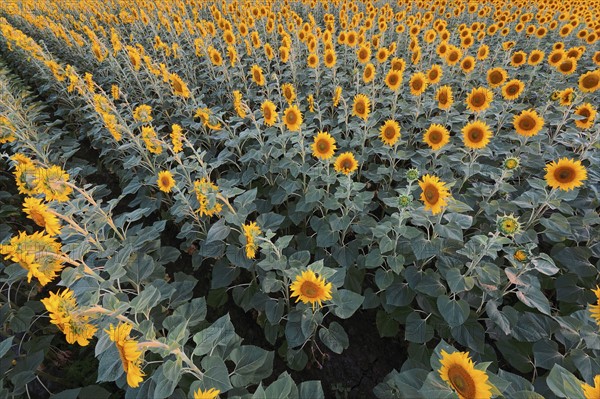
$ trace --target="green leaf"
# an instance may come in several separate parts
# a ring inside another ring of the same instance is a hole
[[[324,393],[320,381],[306,381],[298,384],[299,392],[299,399],[325,399]]]
[[[581,382],[570,372],[559,365],[555,364],[545,381],[554,394],[561,398],[576,399],[584,399],[584,395],[581,386]]]
[[[274,352],[270,352],[258,347],[250,345],[246,345],[233,349],[228,359],[232,361],[237,365],[231,375],[231,383],[236,387],[243,387],[249,385],[258,383],[271,375],[273,366]]]
[[[465,291],[469,291],[473,288],[475,284],[475,280],[471,277],[467,277],[463,276],[458,268],[451,268],[446,274],[446,279],[449,287],[452,293],[459,293]]]
[[[405,339],[411,342],[420,343],[425,343],[432,339],[434,335],[433,327],[427,324],[427,320],[421,319],[419,313],[412,311],[408,316],[406,320]]]
[[[175,389],[181,377],[181,373],[182,367],[180,362],[168,359],[153,373],[152,378],[156,385],[154,392],[153,397],[159,399],[163,399],[169,397]]]
[[[80,392],[83,388],[76,388],[74,389],[69,389],[58,393],[51,396],[50,399],[77,399],[79,396]]]
[[[0,358],[1,358],[9,351],[12,346],[13,336],[10,336],[2,341],[1,343],[0,341]]]
[[[437,304],[439,312],[442,316],[447,322],[450,327],[456,327],[462,325],[468,318],[470,313],[470,309],[468,303],[463,300],[450,300],[448,296],[442,295],[437,298]]]
[[[226,225],[224,219],[220,219],[220,220],[213,224],[210,228],[208,232],[205,240],[203,245],[206,245],[213,242],[222,241],[229,235],[231,229]]]
[[[232,388],[229,378],[229,373],[223,359],[217,356],[207,356],[202,359],[201,364],[204,371],[204,383],[209,386],[219,390],[223,393],[226,392]]]
[[[380,337],[393,337],[397,335],[399,331],[399,323],[384,311],[382,310],[377,310],[376,321],[377,328],[379,332]]]
[[[536,367],[541,367],[550,370],[556,364],[562,365],[563,361],[563,356],[558,350],[558,343],[545,339],[534,343],[533,348],[534,358]]]
[[[127,265],[125,266],[127,271],[127,276],[131,279],[134,284],[138,285],[151,275],[154,270],[155,266],[155,262],[152,257],[144,253],[139,252],[132,255]]]
[[[319,332],[319,336],[322,342],[330,349],[335,353],[340,354],[349,346],[349,339],[345,331],[341,325],[336,322],[331,322],[328,328],[322,327]]]
[[[538,256],[532,259],[532,263],[539,272],[544,274],[550,276],[554,275],[560,271],[560,270],[555,264],[551,257],[544,253],[540,253]]]
[[[297,399],[298,395],[297,389],[293,380],[287,372],[283,372],[276,381],[271,384],[265,391],[264,397],[268,399]]]
[[[138,314],[147,312],[154,307],[160,302],[161,298],[161,293],[156,287],[152,286],[147,286],[142,292],[131,301],[131,307],[134,313]]]
[[[332,303],[336,305],[333,309],[333,313],[340,318],[345,319],[351,317],[362,304],[364,300],[363,296],[352,291],[344,289],[342,289],[332,294]]]

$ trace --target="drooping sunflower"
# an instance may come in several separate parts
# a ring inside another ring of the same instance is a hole
[[[255,64],[251,67],[251,73],[252,79],[256,84],[260,86],[264,86],[265,84],[265,80],[262,69],[261,67]]]
[[[477,88],[473,88],[469,94],[466,100],[466,104],[467,108],[475,112],[481,112],[489,107],[493,99],[493,93],[488,89],[484,87],[479,87]]]
[[[583,185],[583,181],[587,179],[587,171],[586,169],[579,160],[565,158],[560,158],[558,162],[552,162],[545,167],[546,172],[545,179],[547,183],[550,187],[560,189],[564,191],[568,191]]]
[[[243,229],[244,235],[246,242],[245,249],[246,257],[249,259],[254,259],[256,255],[256,251],[258,247],[255,240],[257,236],[261,234],[261,230],[259,226],[254,222],[243,225]]]
[[[563,106],[567,106],[571,105],[575,97],[575,90],[572,88],[567,88],[557,93],[559,94],[558,95],[558,100],[560,105]]]
[[[426,210],[431,210],[434,215],[441,212],[443,207],[447,205],[446,197],[447,198],[451,196],[445,183],[440,180],[437,176],[427,174],[419,181],[419,185],[422,190],[420,198],[424,203]]]
[[[498,67],[490,69],[487,73],[487,81],[489,85],[493,88],[501,86],[504,83],[508,76],[507,72],[504,68]]]
[[[337,157],[334,166],[335,171],[348,175],[352,173],[358,169],[358,164],[352,152],[344,152]]]
[[[40,174],[38,176],[37,189],[44,194],[47,201],[51,201],[55,200],[59,202],[68,201],[69,197],[73,190],[68,184],[69,178],[69,174],[67,173],[59,166],[54,165],[46,169],[41,169],[37,172]]]
[[[194,190],[199,206],[198,213],[202,216],[206,215],[210,217],[220,213],[222,209],[222,205],[217,198],[219,187],[206,178],[194,181]]]
[[[270,100],[266,100],[262,103],[261,107],[263,114],[264,119],[264,123],[268,126],[273,126],[276,122],[278,116],[276,112],[276,105],[272,102]]]
[[[532,110],[523,110],[519,115],[515,115],[513,121],[513,125],[516,130],[518,134],[523,135],[521,136],[531,137],[539,133],[543,127],[544,123],[544,119],[540,116],[539,116],[535,110],[531,109]]]
[[[41,174],[41,168],[36,167],[33,163],[19,163],[16,167],[14,173],[17,186],[19,193],[27,195],[34,195],[40,192],[39,189],[39,178]]]
[[[397,91],[400,87],[402,82],[402,74],[399,72],[392,69],[387,73],[385,80],[385,82],[388,88],[393,91]]]
[[[502,88],[502,94],[504,99],[509,100],[514,100],[518,98],[523,92],[525,86],[523,82],[518,79],[512,79],[505,84]]]
[[[585,383],[581,383],[581,387],[584,393],[585,399],[596,399],[600,398],[600,374],[594,377],[594,385],[593,387]],[[600,321],[596,322],[600,325]]]
[[[600,287],[596,285],[596,290],[592,290],[596,296],[597,300],[596,304],[589,305],[589,311],[592,318],[600,327]],[[600,382],[595,380],[595,384],[598,390],[600,390]],[[600,379],[600,376],[596,377]],[[600,395],[600,391],[598,392]]]
[[[130,338],[129,336],[133,326],[127,323],[119,323],[116,327],[110,324],[109,329],[104,331],[108,334],[109,339],[114,342],[118,350],[124,371],[126,372],[128,385],[133,388],[138,387],[143,380],[143,376],[145,375],[141,369],[141,367],[143,360],[143,351],[139,349],[137,340]]]
[[[63,332],[68,343],[72,344],[76,342],[81,346],[87,346],[97,330],[95,326],[89,323],[89,316],[79,314],[79,309],[73,291],[67,288],[56,293],[50,292],[50,296],[41,300],[46,309],[49,313],[51,323],[55,325]]]
[[[335,140],[329,133],[325,132],[320,132],[314,137],[314,141],[312,147],[313,156],[323,160],[327,160],[333,157],[335,150],[337,149]]]
[[[167,170],[165,171],[160,171],[158,175],[157,184],[160,190],[166,193],[172,192],[171,191],[175,185],[175,181],[171,172]]]
[[[60,223],[56,215],[49,211],[48,207],[40,199],[33,197],[27,197],[23,203],[23,210],[29,219],[33,220],[35,224],[45,229],[45,230],[51,237],[60,233]]]
[[[209,389],[211,390],[206,390],[198,389],[198,390],[194,392],[194,398],[192,399],[218,399],[218,396],[220,392],[220,390],[213,388]]]
[[[299,131],[301,127],[303,121],[301,112],[297,105],[291,105],[284,111],[284,115],[283,120],[288,130],[293,131]]]
[[[450,354],[442,350],[441,353],[442,357],[440,361],[441,367],[438,371],[442,379],[456,392],[460,399],[490,399],[492,395],[491,391],[492,387],[488,382],[488,376],[484,371],[478,370],[474,367],[474,363],[470,358],[468,352],[455,352]]]
[[[362,94],[357,94],[354,98],[353,108],[352,115],[357,116],[365,121],[367,120],[370,112],[370,100],[366,95]]]
[[[176,74],[172,73],[169,78],[170,78],[170,83],[174,94],[183,98],[190,98],[191,93],[186,83]]]
[[[441,109],[449,109],[452,105],[454,101],[453,96],[452,88],[448,85],[444,85],[439,88],[436,93],[435,98],[438,102],[438,107]]]
[[[295,281],[290,285],[291,293],[291,297],[297,297],[296,302],[301,301],[306,304],[311,304],[314,310],[317,304],[322,307],[322,302],[332,299],[331,294],[332,284],[327,282],[322,276],[320,277],[315,274],[312,270],[309,269],[304,271],[296,277]]]
[[[374,80],[376,72],[375,69],[374,65],[372,63],[368,63],[365,67],[363,73],[363,82],[365,83],[369,83]]]
[[[336,107],[338,106],[341,99],[342,92],[342,88],[341,86],[337,86],[334,91],[334,92],[332,100],[333,106]]]
[[[460,66],[462,70],[464,73],[468,73],[472,72],[475,68],[476,62],[474,57],[472,56],[467,56],[461,61]]]
[[[492,136],[492,132],[489,126],[485,122],[481,121],[473,121],[464,126],[462,130],[463,140],[466,147],[472,149],[478,149],[485,148],[488,144]]]
[[[182,151],[183,147],[183,143],[182,139],[183,135],[182,128],[181,126],[177,124],[173,124],[171,128],[172,128],[172,132],[170,133],[170,137],[171,139],[173,152],[176,153]]]
[[[396,144],[400,137],[400,126],[395,120],[389,119],[382,126],[380,130],[380,137],[383,143],[389,146],[392,146]]]
[[[585,118],[583,119],[576,119],[575,122],[576,126],[581,129],[587,129],[591,128],[594,124],[596,118],[597,112],[595,108],[592,104],[588,103],[580,104],[576,109],[574,113],[577,116]]]
[[[419,96],[423,94],[427,88],[428,84],[427,78],[425,74],[421,72],[417,72],[412,75],[409,82],[410,90],[411,94],[415,96]]]
[[[135,121],[141,122],[143,123],[147,123],[152,122],[153,118],[151,114],[152,112],[152,108],[148,105],[141,105],[137,107],[136,107],[133,113],[133,117]]]
[[[591,71],[581,75],[579,79],[579,88],[582,92],[589,93],[594,92],[600,88],[600,69],[596,69],[598,70]]]
[[[439,83],[441,79],[443,74],[443,71],[440,65],[435,64],[430,67],[427,73],[427,79],[430,84],[434,84]]]
[[[448,130],[443,126],[439,124],[432,124],[426,131],[423,137],[423,141],[433,150],[439,150],[449,142],[450,138],[450,134]]]

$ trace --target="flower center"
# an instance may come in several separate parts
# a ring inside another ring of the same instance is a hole
[[[464,69],[468,69],[467,70],[471,68],[471,62],[469,61],[465,61],[463,64]]]
[[[253,74],[256,81],[260,81],[260,72],[257,70],[255,70]]]
[[[580,121],[584,123],[587,122],[590,116],[590,112],[588,109],[584,108],[582,108],[578,113],[578,115],[585,117],[586,119]]]
[[[317,145],[318,148],[320,152],[326,152],[329,150],[329,146],[328,142],[324,140],[320,140]]]
[[[453,62],[457,60],[458,58],[458,53],[456,52],[451,52],[449,55],[449,60]]]
[[[424,195],[428,203],[433,204],[437,203],[439,198],[439,193],[437,189],[437,188],[432,185],[428,185],[425,189],[424,191]]]
[[[446,92],[441,92],[439,96],[439,102],[442,104],[446,104],[448,100],[448,96],[447,96]]]
[[[161,180],[161,182],[164,187],[168,187],[170,184],[170,180],[167,176],[163,176]]]
[[[384,131],[384,136],[388,139],[392,139],[394,138],[396,133],[394,128],[390,126],[388,126]]]
[[[519,123],[519,127],[524,130],[528,131],[533,129],[535,125],[535,121],[531,116],[527,115],[526,115],[520,119]]]
[[[471,101],[473,106],[479,107],[485,104],[486,97],[485,94],[481,93],[475,93],[472,97]]]
[[[360,102],[359,101],[356,105],[356,112],[359,114],[363,114],[365,111],[365,107],[364,103]]]
[[[438,75],[438,71],[434,69],[435,70],[430,71],[429,75],[429,79],[433,81],[433,80],[437,79]]]
[[[318,297],[320,291],[319,286],[314,283],[310,281],[306,281],[301,284],[300,290],[304,296],[313,299]]]
[[[271,120],[271,111],[269,107],[265,107],[264,111],[264,115],[265,119],[269,120],[270,118]]]
[[[448,377],[454,389],[463,397],[467,399],[475,399],[476,392],[476,388],[475,383],[472,378],[466,370],[462,367],[458,365],[454,365],[449,368],[448,373]]]
[[[43,227],[45,226],[45,219],[43,215],[39,212],[35,210],[32,210],[30,214],[30,216],[32,219],[38,226]]]
[[[599,76],[594,74],[595,75],[590,75],[585,77],[582,82],[583,87],[587,89],[590,89],[596,87],[600,81],[600,77]]]
[[[421,79],[416,79],[413,83],[413,85],[412,85],[415,90],[420,90],[422,88],[423,82],[422,83]]]
[[[296,114],[293,112],[289,112],[286,116],[286,117],[288,124],[295,124],[297,120]]]
[[[344,159],[342,162],[342,168],[348,170],[352,169],[352,161],[349,159]]]
[[[468,136],[471,141],[475,143],[477,143],[483,140],[483,132],[481,129],[477,128],[474,128],[470,130]]]
[[[433,143],[433,144],[437,144],[441,142],[442,140],[442,136],[441,132],[437,131],[434,131],[430,132],[429,137],[429,141]]]
[[[559,181],[561,183],[568,183],[574,180],[575,176],[575,173],[573,169],[569,167],[560,167],[555,170],[554,175],[555,179]]]
[[[517,93],[518,91],[518,86],[514,84],[513,85],[509,85],[507,88],[507,93],[511,95],[513,95]]]
[[[516,56],[515,54],[514,61],[516,63],[521,63],[523,60],[523,58],[521,54],[517,54]]]
[[[492,84],[497,84],[501,82],[502,80],[502,75],[500,72],[496,71],[495,71],[490,74],[490,80]]]
[[[395,85],[397,83],[398,79],[396,75],[390,75],[389,80],[390,85]]]

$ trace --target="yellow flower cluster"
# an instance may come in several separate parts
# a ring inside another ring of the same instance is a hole
[[[97,330],[95,326],[89,323],[90,317],[83,314],[80,310],[74,297],[74,292],[68,288],[60,292],[54,293],[50,292],[50,296],[41,300],[47,310],[50,314],[51,323],[56,325],[65,335],[67,342],[71,344],[76,342],[82,346],[87,346]]]

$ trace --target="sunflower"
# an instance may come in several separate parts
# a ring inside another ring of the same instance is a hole
[[[314,98],[313,94],[309,94],[307,97],[307,99],[309,110],[310,112],[314,112]]]
[[[368,63],[365,67],[363,73],[363,82],[365,83],[369,83],[374,80],[375,76],[375,68],[373,64],[372,63]]]
[[[311,304],[314,310],[316,305],[322,306],[322,301],[332,300],[331,293],[332,283],[327,283],[323,276],[319,277],[311,270],[309,269],[304,271],[299,275],[296,276],[295,281],[291,284],[290,288],[292,292],[290,297],[297,297],[296,302],[301,301],[306,304]]]
[[[354,98],[353,108],[352,115],[357,116],[365,121],[367,120],[370,112],[370,100],[366,95],[362,94],[357,94]]]
[[[385,81],[385,82],[389,89],[393,91],[397,91],[399,89],[402,82],[402,77],[401,73],[392,69],[391,69],[386,76]]]
[[[332,100],[333,106],[336,107],[338,106],[341,98],[342,92],[342,88],[341,86],[337,86],[334,91],[333,97]]]
[[[250,222],[252,223],[242,225],[243,229],[244,235],[246,241],[245,250],[247,259],[254,259],[256,255],[256,251],[258,247],[255,241],[256,237],[262,233],[260,229],[255,222]]]
[[[564,50],[560,49],[554,49],[549,55],[547,61],[548,59],[548,64],[555,67],[560,64],[560,63],[566,56]]]
[[[299,131],[301,127],[302,121],[303,123],[302,115],[297,105],[291,105],[284,111],[284,115],[283,119],[286,126],[288,130],[293,131]]]
[[[391,62],[391,69],[398,71],[402,74],[405,70],[406,66],[406,62],[402,58],[394,57]]]
[[[592,290],[596,296],[598,302],[594,305],[589,305],[589,309],[592,319],[594,319],[596,323],[600,326],[600,287],[596,285],[596,290]],[[600,381],[595,380],[596,389],[600,389]],[[600,377],[600,376],[597,376],[597,378]]]
[[[477,88],[473,88],[467,97],[466,102],[467,108],[475,112],[481,112],[489,107],[493,99],[493,93],[488,89],[484,87],[479,87]]]
[[[472,72],[475,68],[475,63],[476,65],[475,58],[472,56],[467,56],[461,61],[460,66],[462,70],[464,73],[468,73]]]
[[[516,250],[513,256],[513,258],[517,261],[521,263],[524,263],[528,261],[529,259],[529,255],[523,250],[521,249],[517,249],[519,250]]]
[[[56,293],[50,292],[50,296],[41,300],[46,309],[49,313],[51,323],[55,325],[63,332],[68,343],[72,344],[76,342],[81,346],[87,346],[97,330],[95,326],[88,323],[89,317],[78,313],[79,309],[73,291],[67,288]]]
[[[173,124],[172,127],[172,131],[170,134],[170,136],[173,148],[173,152],[176,153],[182,151],[183,147],[182,137],[183,135],[181,126],[177,124]]]
[[[600,66],[600,50],[598,51],[596,51],[593,56],[592,59],[595,64]]]
[[[327,50],[324,55],[324,63],[327,68],[332,68],[336,65],[337,59],[337,57],[334,50]]]
[[[435,94],[435,98],[438,102],[438,107],[441,109],[449,109],[452,105],[454,101],[453,96],[452,88],[448,85],[444,85],[439,88]]]
[[[0,115],[0,144],[10,143],[16,140],[14,133],[16,129],[7,117]]]
[[[389,55],[389,51],[386,47],[382,47],[377,51],[376,56],[376,58],[379,63],[383,63],[388,59]]]
[[[160,190],[166,193],[172,192],[171,191],[175,185],[175,181],[171,172],[169,171],[160,171],[158,175],[157,184]]]
[[[278,116],[276,112],[276,105],[272,102],[270,100],[266,100],[262,103],[261,108],[263,113],[264,119],[264,123],[268,126],[273,126],[277,120]]]
[[[336,159],[334,166],[335,171],[348,175],[352,173],[358,169],[358,163],[351,152],[346,152],[339,155]]]
[[[453,46],[451,48],[450,46],[446,54],[446,58],[445,58],[448,65],[452,66],[457,64],[460,60],[462,56],[462,52],[457,48]]]
[[[292,104],[293,102],[296,98],[296,92],[294,87],[293,84],[289,83],[284,83],[281,87],[281,91],[283,95],[288,103],[288,104]]]
[[[27,217],[34,221],[34,223],[40,227],[44,228],[48,235],[52,236],[60,234],[60,223],[56,215],[49,211],[47,205],[42,202],[41,200],[34,197],[27,197],[23,203],[23,210],[27,215]]]
[[[545,54],[543,51],[537,49],[532,51],[529,55],[528,60],[528,64],[533,66],[537,65],[542,62]]]
[[[579,87],[582,92],[593,92],[600,89],[600,69],[596,69],[598,70],[591,71],[581,75],[579,79]]]
[[[512,79],[505,84],[502,88],[502,95],[504,99],[509,100],[515,100],[521,95],[524,90],[525,86],[523,82],[518,79]]]
[[[33,163],[19,163],[16,167],[14,173],[17,186],[19,193],[27,195],[34,195],[39,193],[39,178],[41,174],[41,168],[37,168]]]
[[[482,44],[479,49],[477,53],[477,59],[481,61],[485,60],[488,58],[489,54],[489,46],[485,44]]]
[[[444,182],[440,181],[439,177],[427,174],[419,181],[419,185],[422,190],[420,198],[424,203],[426,210],[431,210],[434,215],[440,213],[443,207],[447,205],[446,198],[450,197],[450,194]]]
[[[280,46],[279,49],[279,57],[281,61],[281,62],[285,63],[289,60],[290,50],[288,47],[284,46]]]
[[[587,171],[580,161],[566,158],[562,158],[557,162],[552,162],[545,167],[546,172],[545,179],[550,187],[568,191],[583,185],[583,181],[587,179]]]
[[[384,144],[389,145],[387,146],[392,146],[396,144],[400,137],[400,125],[395,121],[390,119],[385,122],[382,126],[380,130],[380,137]]]
[[[540,116],[539,116],[535,110],[523,110],[519,115],[515,115],[513,122],[514,128],[516,129],[517,133],[523,136],[530,137],[535,135],[539,133],[542,128],[544,124],[544,119]]]
[[[575,115],[585,118],[583,119],[579,119],[575,120],[576,126],[582,129],[587,129],[591,128],[594,124],[597,112],[595,108],[592,104],[588,103],[584,103],[577,107],[575,111]]]
[[[427,130],[424,134],[423,141],[433,150],[438,150],[448,143],[450,139],[450,134],[448,130],[443,126],[439,124],[432,124]]]
[[[151,114],[152,112],[152,108],[148,105],[141,105],[137,107],[136,107],[133,113],[133,119],[138,122],[147,123],[152,122],[153,118]]]
[[[19,264],[23,269],[28,270],[28,283],[33,276],[38,279],[40,285],[44,286],[56,278],[57,274],[61,272],[63,268],[61,257],[61,244],[57,242],[54,238],[42,232],[36,232],[30,235],[24,232],[20,232],[18,236],[12,237],[9,243],[5,245],[0,245],[0,254],[4,255],[9,259]]]
[[[313,156],[323,160],[327,160],[333,157],[334,153],[337,148],[335,139],[327,132],[320,132],[314,137],[314,141],[312,145]]]
[[[143,126],[141,135],[144,142],[149,152],[153,154],[157,154],[157,155],[162,153],[162,142],[159,140],[156,132],[152,126]]]
[[[39,191],[46,195],[45,196],[47,201],[51,201],[55,200],[61,202],[68,201],[68,196],[72,193],[73,189],[68,185],[69,175],[60,167],[55,165],[47,169],[43,169],[39,170],[39,175],[37,187]]]
[[[211,46],[208,49],[208,54],[212,64],[215,66],[221,66],[223,63],[223,58],[221,54],[218,50]]]
[[[464,126],[462,130],[463,140],[466,147],[472,149],[478,149],[485,148],[488,144],[492,135],[490,128],[485,122],[481,121],[473,121]]]
[[[504,83],[508,75],[506,70],[500,67],[496,67],[491,69],[487,71],[487,81],[489,85],[493,88],[498,87]]]
[[[313,68],[313,69],[317,67],[319,63],[319,59],[316,53],[310,53],[307,59],[307,65],[309,68]]]
[[[585,383],[581,383],[581,387],[584,393],[585,399],[596,399],[600,398],[600,374],[594,377],[594,385],[593,387]],[[596,290],[596,295],[600,298],[600,295],[597,291],[600,291],[600,290]],[[600,320],[596,319],[596,321],[600,326]],[[599,304],[600,302],[599,298]]]
[[[357,51],[357,57],[358,61],[362,64],[368,63],[371,57],[371,50],[369,46],[367,45],[362,45]]]
[[[508,170],[513,170],[519,167],[520,162],[519,158],[513,157],[507,157],[504,162],[503,165],[504,168]]]
[[[514,214],[506,215],[501,216],[497,216],[496,223],[498,231],[503,234],[507,236],[513,236],[521,231],[521,225],[517,217],[514,216]]]
[[[427,79],[430,84],[435,84],[439,82],[441,80],[443,73],[441,66],[433,64],[427,73]]]
[[[518,67],[526,63],[527,55],[525,52],[521,51],[517,51],[512,55],[511,60],[511,66],[516,67]]]
[[[263,75],[262,68],[255,64],[251,67],[251,73],[252,79],[256,84],[260,86],[264,86],[265,84],[265,79]]]
[[[189,98],[191,93],[188,87],[184,81],[177,75],[177,74],[173,73],[170,76],[170,83],[174,94],[183,98]]]
[[[423,94],[427,88],[428,84],[427,78],[425,74],[421,72],[417,72],[412,75],[409,82],[410,90],[411,94],[415,96],[419,96]]]
[[[562,106],[567,106],[571,105],[575,97],[575,90],[572,88],[567,88],[557,93],[559,104]]]
[[[218,396],[220,392],[221,391],[214,388],[209,389],[211,390],[206,390],[206,391],[199,389],[196,391],[194,393],[193,399],[218,399]]]
[[[488,376],[484,371],[478,370],[474,367],[473,361],[470,358],[468,352],[455,352],[450,354],[442,350],[441,353],[442,357],[440,361],[441,366],[438,371],[443,381],[447,382],[450,387],[454,390],[460,399],[488,399],[492,397],[491,391],[492,387],[488,382]]]
[[[128,385],[133,388],[139,387],[139,383],[143,381],[143,376],[145,375],[141,369],[141,365],[143,361],[143,351],[138,348],[138,343],[136,340],[129,337],[131,331],[133,327],[131,324],[125,323],[119,323],[115,328],[111,323],[109,329],[104,331],[108,334],[109,339],[114,342],[118,350],[124,371],[126,372]]]
[[[564,58],[563,61],[558,64],[556,68],[561,74],[565,75],[569,75],[575,72],[575,71],[577,67],[577,60],[574,58]]]

